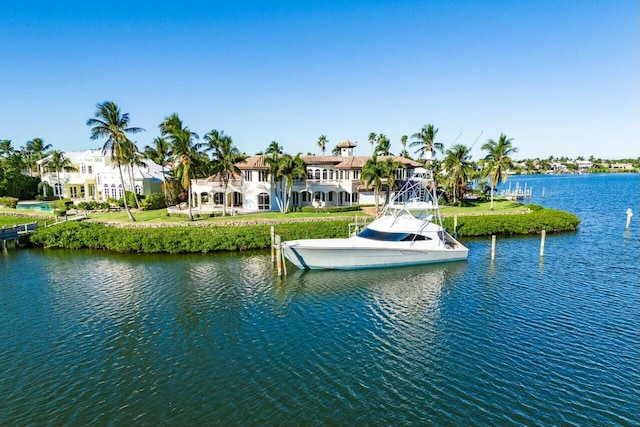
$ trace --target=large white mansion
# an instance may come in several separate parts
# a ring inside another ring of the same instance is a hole
[[[307,177],[294,180],[290,203],[292,207],[314,206],[318,207],[347,206],[354,204],[375,204],[373,190],[361,187],[360,177],[363,165],[371,156],[353,156],[353,150],[356,144],[348,140],[338,145],[341,151],[341,156],[300,156],[307,167]],[[278,208],[275,196],[275,189],[268,174],[268,166],[265,161],[266,155],[254,155],[238,164],[240,174],[229,181],[225,195],[223,182],[217,177],[192,180],[192,187],[196,208],[205,211],[219,210],[224,202],[230,208],[246,211],[277,210]],[[393,159],[401,165],[396,172],[396,179],[401,180],[406,179],[414,168],[421,166],[418,162],[403,157],[397,156]],[[386,159],[383,155],[378,159]]]
[[[162,187],[164,180],[161,167],[149,159],[144,159],[145,166],[133,166],[133,189],[129,177],[129,170],[127,166],[122,167],[125,184],[123,188],[118,170],[111,160],[110,155],[103,155],[101,150],[89,150],[80,152],[65,152],[65,157],[69,159],[76,171],[71,172],[61,171],[57,172],[48,170],[45,166],[50,157],[46,157],[38,162],[38,166],[42,182],[46,183],[53,188],[54,196],[60,196],[74,200],[92,201],[91,200],[105,201],[109,198],[117,199],[121,198],[125,190],[141,194],[159,193],[163,191]]]
[[[38,162],[42,181],[53,187],[54,195],[78,201],[104,201],[110,198],[119,199],[126,190],[141,194],[160,193],[165,179],[160,166],[148,159],[144,159],[146,166],[133,166],[133,189],[130,183],[128,166],[121,167],[125,183],[123,189],[119,172],[108,155],[103,155],[99,149],[80,152],[68,152],[64,154],[77,170],[72,172],[60,171],[59,175],[45,168],[48,157]],[[362,167],[371,156],[353,156],[353,150],[356,146],[354,142],[346,141],[339,145],[341,156],[300,156],[307,166],[307,177],[294,180],[291,199],[289,205],[293,207],[314,206],[318,207],[347,206],[354,204],[375,204],[373,191],[362,186],[360,180]],[[220,211],[224,202],[228,208],[246,212],[278,210],[274,186],[268,174],[268,168],[263,155],[253,155],[237,165],[241,173],[229,181],[225,194],[223,182],[217,176],[192,180],[193,207],[203,212]],[[392,157],[401,165],[396,172],[396,179],[403,180],[410,176],[414,168],[421,166],[418,162],[400,156]]]

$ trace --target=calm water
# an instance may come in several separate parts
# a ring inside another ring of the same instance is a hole
[[[0,257],[0,425],[48,424],[53,425],[315,425],[319,424],[378,425],[425,424],[458,425],[640,425],[640,300],[639,175],[579,175],[556,177],[510,177],[511,183],[534,185],[534,202],[575,212],[583,221],[578,233],[548,235],[544,260],[539,259],[539,238],[498,238],[496,262],[489,261],[490,239],[465,241],[471,250],[468,262],[431,266],[355,272],[301,272],[290,268],[288,278],[279,281],[270,267],[268,252],[187,256],[116,255],[99,252],[17,250]],[[625,232],[626,208],[635,210],[631,228]]]

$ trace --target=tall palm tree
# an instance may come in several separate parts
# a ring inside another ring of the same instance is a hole
[[[326,146],[329,141],[328,140],[326,136],[327,135],[321,135],[318,139],[318,146],[321,148],[322,154],[323,157],[325,154]]]
[[[203,137],[207,144],[209,150],[213,150],[213,169],[214,173],[219,175],[224,187],[223,192],[225,200],[223,202],[223,216],[226,216],[226,201],[228,184],[235,174],[240,174],[240,170],[236,164],[247,158],[233,144],[232,137],[225,135],[223,131],[212,130]]]
[[[402,152],[401,150],[400,156],[404,157],[405,158],[410,158],[409,154],[406,148],[407,148],[407,144],[408,136],[406,135],[402,135],[401,138]]]
[[[169,142],[174,162],[176,166],[175,171],[181,182],[184,189],[188,190],[188,215],[189,221],[193,221],[192,206],[192,194],[191,181],[195,176],[195,170],[201,157],[200,151],[202,144],[198,143],[194,143],[194,139],[199,139],[198,135],[183,124],[177,113],[174,113],[163,121],[159,126],[161,133],[166,137]]]
[[[341,149],[338,144],[332,150],[331,154],[334,156],[340,156],[341,154]]]
[[[374,153],[372,157],[367,160],[363,166],[360,180],[363,185],[367,187],[373,187],[374,193],[374,201],[376,213],[378,213],[379,197],[380,190],[382,189],[383,181],[388,175],[388,168],[385,162],[378,159],[377,154]]]
[[[417,147],[415,153],[426,162],[432,161],[435,157],[436,150],[441,152],[444,148],[443,144],[435,142],[435,136],[438,131],[431,123],[427,125],[423,126],[419,133],[414,133],[411,137],[416,140],[410,143],[410,147]]]
[[[391,156],[394,155],[390,153],[390,145],[391,143],[389,139],[386,135],[382,134],[380,134],[377,139],[377,143],[376,147],[374,151],[377,155],[386,156]]]
[[[89,119],[86,124],[91,127],[91,139],[107,138],[102,148],[103,155],[110,152],[111,159],[115,164],[119,171],[122,188],[125,189],[124,179],[121,167],[123,163],[131,142],[128,138],[128,134],[136,134],[145,130],[141,128],[129,126],[129,113],[122,113],[118,107],[114,102],[108,101],[97,104],[96,109],[95,118]],[[130,221],[135,221],[127,202],[126,191],[123,195],[124,206]]]
[[[52,144],[46,144],[42,138],[37,137],[32,140],[27,141],[25,148],[28,153],[28,157],[31,163],[36,163],[46,157],[48,150],[53,148]],[[30,175],[31,173],[32,167],[30,167]]]
[[[45,168],[50,171],[56,173],[57,182],[59,186],[60,190],[59,197],[61,199],[63,198],[62,191],[62,187],[60,181],[60,171],[64,170],[64,171],[68,172],[77,171],[77,168],[71,163],[70,159],[66,157],[64,152],[59,150],[55,150],[50,153],[49,159],[45,162]]]
[[[157,164],[161,166],[162,173],[164,182],[163,185],[164,196],[166,202],[167,196],[165,167],[169,162],[171,155],[168,144],[165,138],[161,137],[156,137],[153,141],[153,146],[146,145],[144,151],[145,156],[153,161]]]
[[[377,134],[373,132],[370,132],[368,136],[368,139],[370,143],[372,146],[372,154],[375,153],[375,143],[377,138]]]
[[[490,139],[480,148],[488,153],[484,159],[487,163],[485,170],[485,176],[490,177],[491,187],[490,194],[491,202],[490,209],[494,210],[494,198],[493,200],[494,190],[499,182],[503,182],[507,180],[507,170],[512,165],[511,154],[517,152],[517,148],[512,146],[512,140],[502,133],[497,141]]]
[[[127,145],[127,149],[124,154],[123,159],[123,163],[127,165],[128,172],[130,184],[130,186],[134,199],[137,208],[140,209],[140,205],[139,200],[137,194],[135,190],[134,167],[136,166],[141,167],[145,167],[148,165],[141,159],[143,158],[134,142],[129,140]]]
[[[453,197],[453,202],[455,205],[458,201],[458,198],[462,197],[462,190],[470,180],[474,173],[474,169],[471,161],[470,148],[466,146],[458,144],[449,149],[445,153],[445,157],[443,161],[443,166],[447,172],[448,180],[448,186],[452,189]]]

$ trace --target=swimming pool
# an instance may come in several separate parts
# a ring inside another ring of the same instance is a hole
[[[24,209],[42,211],[52,211],[50,204],[50,202],[38,201],[22,201],[17,203],[16,209]]]

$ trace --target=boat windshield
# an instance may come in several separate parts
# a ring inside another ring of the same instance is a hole
[[[374,240],[383,241],[391,241],[395,242],[404,241],[430,240],[427,236],[420,235],[409,233],[394,233],[382,232],[374,230],[367,228],[365,228],[362,232],[357,235],[360,237]]]

